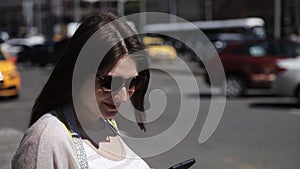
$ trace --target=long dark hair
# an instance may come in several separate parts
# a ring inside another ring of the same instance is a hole
[[[31,112],[30,126],[42,116],[51,110],[59,108],[72,101],[72,80],[74,68],[77,58],[82,48],[88,39],[96,32],[107,24],[119,18],[112,10],[104,10],[85,19],[80,25],[72,37],[67,45],[53,71],[44,87],[36,100]],[[102,38],[101,43],[109,44],[116,40],[119,42],[112,47],[104,57],[100,64],[99,69],[105,72],[109,72],[119,60],[127,54],[136,62],[138,70],[142,68],[148,68],[147,56],[145,55],[134,55],[138,51],[142,51],[144,47],[139,38],[126,22],[122,21],[118,21],[114,26],[107,30],[104,30],[99,33]],[[146,77],[142,87],[134,93],[134,94],[130,99],[135,109],[135,113],[139,127],[143,130],[145,130],[143,120],[145,115],[144,112],[144,98],[149,82],[150,74],[148,69],[145,69],[139,72],[139,75]],[[125,35],[134,35],[123,39],[120,39],[120,34]]]

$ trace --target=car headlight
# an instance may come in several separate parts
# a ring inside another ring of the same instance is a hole
[[[0,82],[3,82],[3,75],[1,71],[0,72]]]

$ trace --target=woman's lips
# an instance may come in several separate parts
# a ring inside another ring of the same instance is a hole
[[[113,105],[115,104],[104,103],[107,108],[111,111],[117,111],[118,110],[118,106]]]

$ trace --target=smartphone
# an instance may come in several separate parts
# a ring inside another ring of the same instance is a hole
[[[180,163],[174,165],[169,168],[170,169],[187,169],[191,167],[196,161],[193,157],[192,159],[186,160]]]

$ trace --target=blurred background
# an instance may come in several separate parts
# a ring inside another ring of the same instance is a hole
[[[64,25],[73,22],[77,22],[95,9],[106,8],[115,8],[121,16],[139,12],[162,12],[172,14],[183,18],[189,21],[212,20],[251,17],[262,17],[266,22],[267,34],[271,37],[285,37],[294,32],[300,23],[299,2],[296,0],[290,0],[286,1],[278,0],[253,1],[249,0],[235,2],[235,3],[225,0],[190,0],[186,1],[182,0],[153,0],[149,1],[143,0],[121,0],[119,1],[109,0],[25,0],[1,0],[1,9],[2,12],[0,25],[2,30],[7,31],[11,37],[19,37],[29,33],[41,33],[48,37],[52,37],[54,33],[62,33]],[[156,21],[148,21],[144,23],[163,22],[177,22],[174,20],[160,21],[158,17]]]
[[[145,159],[151,167],[159,169],[167,168],[186,159],[195,158],[198,162],[191,168],[248,169],[300,169],[300,58],[300,0],[245,0],[241,1],[219,0],[0,0],[0,40],[1,44],[0,57],[0,168],[10,168],[10,160],[16,149],[29,123],[30,112],[35,99],[48,78],[68,41],[82,20],[95,10],[110,8],[115,9],[120,16],[143,12],[160,12],[175,15],[191,22],[194,26],[184,23],[174,17],[150,18],[146,16],[128,22],[135,30],[151,32],[146,34],[142,34],[141,38],[149,52],[149,59],[151,67],[172,72],[173,77],[166,73],[156,70],[152,71],[150,90],[159,89],[170,99],[161,117],[147,125],[148,132],[144,133],[137,131],[135,124],[121,117],[117,119],[122,132],[134,135],[152,136],[167,129],[176,120],[180,107],[171,104],[183,94],[185,100],[190,104],[199,104],[200,108],[195,125],[182,142],[169,151],[163,154]],[[223,117],[216,131],[208,141],[202,144],[198,142],[199,135],[211,104],[212,95],[226,95],[227,99]],[[223,65],[226,77],[226,81],[211,85],[207,68],[214,65],[213,59],[206,57],[204,52],[199,56],[190,48],[200,48],[208,44],[214,49],[215,57],[219,57]],[[184,38],[186,43],[160,33],[175,33]],[[206,37],[200,39],[194,38],[195,27],[200,29]],[[190,89],[188,84],[196,77],[199,90]],[[181,92],[175,79],[186,81],[186,86],[180,86]],[[188,65],[194,74],[188,72],[181,61]]]

